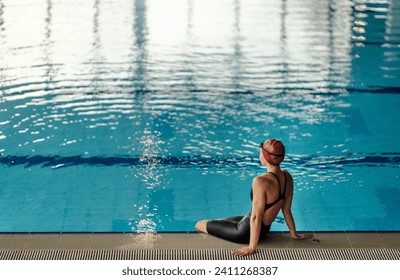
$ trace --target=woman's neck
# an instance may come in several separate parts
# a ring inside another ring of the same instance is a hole
[[[277,173],[281,172],[280,166],[274,165],[267,163],[266,168],[267,166],[267,172],[270,172]]]

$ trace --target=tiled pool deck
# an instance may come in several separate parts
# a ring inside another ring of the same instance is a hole
[[[242,245],[229,242],[207,235],[200,233],[155,233],[139,234],[117,233],[71,233],[19,234],[0,233],[0,250],[11,249],[29,250],[34,249],[127,249],[233,249],[241,247]],[[330,232],[313,233],[314,238],[305,240],[292,240],[288,233],[276,232],[270,234],[268,238],[260,243],[258,248],[262,249],[275,248],[279,249],[282,248],[292,249],[301,248],[307,249],[346,248],[370,248],[381,249],[400,248],[400,232],[340,232],[328,233]]]

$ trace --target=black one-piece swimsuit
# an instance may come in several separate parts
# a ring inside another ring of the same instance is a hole
[[[207,232],[212,235],[220,238],[234,242],[239,243],[247,244],[250,240],[250,224],[251,210],[247,215],[243,216],[236,216],[223,219],[212,220],[208,221],[207,226]],[[285,179],[285,183],[283,193],[279,193],[278,198],[274,202],[269,204],[265,204],[264,212],[273,206],[281,200],[285,199],[286,183],[287,176],[284,170]],[[266,226],[262,222],[259,240],[265,239],[270,229],[271,224]],[[280,190],[281,183],[278,176],[274,172],[269,172],[277,178]],[[252,189],[250,195],[252,201],[253,196]]]

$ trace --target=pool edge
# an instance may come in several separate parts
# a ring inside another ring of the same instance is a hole
[[[107,233],[0,233],[0,250],[67,250],[71,249],[90,250],[131,250],[198,249],[235,249],[244,245],[229,242],[209,235],[195,232],[144,233]],[[271,232],[266,240],[260,242],[258,249],[269,249],[273,248],[278,249],[336,249],[340,248],[345,249],[357,249],[361,248],[378,249],[387,249],[400,248],[400,231],[386,231],[360,232],[311,232],[312,238],[305,240],[292,240],[287,232]]]

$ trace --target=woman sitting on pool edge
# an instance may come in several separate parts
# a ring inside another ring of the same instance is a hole
[[[234,255],[244,256],[254,253],[259,240],[265,239],[270,229],[272,223],[281,209],[283,214],[291,236],[294,239],[304,239],[305,236],[297,234],[293,217],[291,210],[291,206],[293,195],[293,179],[287,170],[280,169],[280,164],[283,160],[285,155],[285,148],[281,141],[274,139],[270,139],[260,144],[260,158],[261,164],[267,168],[267,173],[257,176],[253,179],[251,192],[252,210],[245,216],[237,216],[224,219],[212,220],[203,220],[196,223],[196,229],[201,232],[210,234],[217,237],[230,241],[238,243],[249,244],[248,246],[233,251]]]

